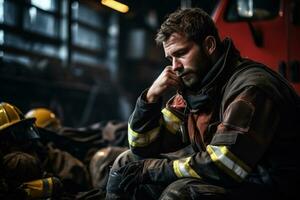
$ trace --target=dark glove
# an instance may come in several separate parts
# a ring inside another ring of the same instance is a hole
[[[149,184],[153,183],[158,184],[168,184],[178,179],[174,172],[171,164],[172,163],[165,159],[146,159],[139,161],[131,162],[117,170],[111,172],[109,176],[108,186],[107,187],[107,191],[113,193],[117,194],[124,193],[130,194],[136,188],[141,184]]]
[[[136,186],[146,181],[146,174],[143,174],[144,162],[145,161],[134,161],[136,162],[131,162],[117,170],[113,171],[110,172],[109,179],[107,187],[107,192],[112,193],[118,194],[122,193],[131,192],[136,188]]]
[[[143,173],[144,165],[144,161],[137,161],[128,164],[118,170],[118,173],[122,174],[123,177],[122,180],[119,185],[119,188],[123,189],[124,192],[129,192],[134,191],[135,188],[140,184],[148,182],[149,178],[148,179],[147,173]]]

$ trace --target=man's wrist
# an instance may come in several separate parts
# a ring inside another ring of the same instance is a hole
[[[152,93],[148,91],[150,91],[149,89],[146,93],[145,98],[146,102],[149,103],[156,103],[158,101],[159,97],[159,96],[151,94]]]
[[[152,95],[152,96],[147,94],[146,97],[146,99],[145,99],[147,103],[153,103],[157,102],[158,98]]]

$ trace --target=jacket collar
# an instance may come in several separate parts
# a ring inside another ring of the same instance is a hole
[[[233,72],[236,66],[236,62],[240,57],[238,50],[234,46],[232,40],[226,38],[223,42],[224,52],[218,60],[204,78],[200,85],[199,90],[193,94],[182,91],[182,95],[186,102],[191,112],[197,112],[200,108],[200,110],[205,109],[210,109],[216,100],[222,86],[230,76]]]

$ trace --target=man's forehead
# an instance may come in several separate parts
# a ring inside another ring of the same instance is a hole
[[[187,40],[187,39],[184,34],[175,32],[176,33],[172,33],[167,40],[162,43],[165,45],[169,45],[167,44],[172,43],[180,41]]]
[[[175,33],[171,34],[169,38],[165,41],[164,40],[163,45],[164,49],[165,49],[174,44],[176,44],[176,45],[181,43],[182,44],[187,43],[185,42],[189,42],[188,41],[187,37],[183,34],[178,33]]]

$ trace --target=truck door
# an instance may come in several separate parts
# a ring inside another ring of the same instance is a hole
[[[233,39],[234,43],[241,53],[241,55],[247,57],[265,64],[274,70],[279,72],[291,82],[289,77],[291,76],[289,58],[296,57],[289,51],[293,51],[295,55],[300,52],[298,43],[295,41],[299,33],[288,29],[287,22],[290,16],[287,15],[288,12],[287,3],[293,0],[224,0],[220,2],[212,16],[220,32],[220,36],[223,38],[228,36]],[[298,93],[300,93],[300,89],[299,87]]]
[[[290,73],[289,79],[290,81],[294,86],[298,92],[299,95],[300,93],[300,45],[299,41],[300,33],[300,0],[290,0],[289,3],[286,8],[288,12],[285,12],[289,15],[287,19],[288,29],[287,28],[288,34],[288,68]]]

